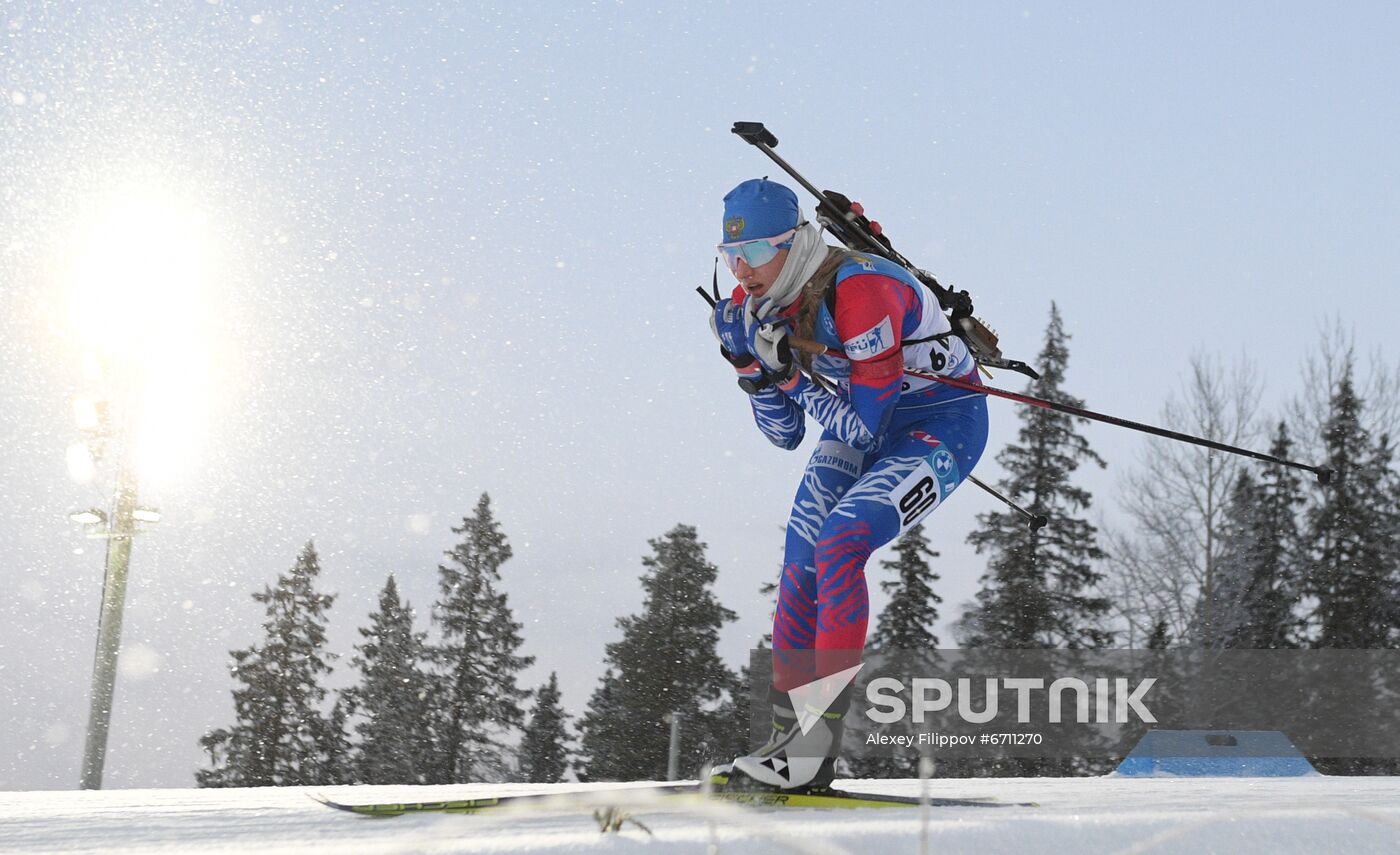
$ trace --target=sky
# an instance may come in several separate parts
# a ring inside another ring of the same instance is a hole
[[[764,121],[780,140],[778,151],[815,183],[859,199],[906,256],[973,297],[1010,357],[1034,360],[1053,300],[1073,336],[1067,388],[1093,408],[1152,422],[1196,355],[1255,363],[1271,413],[1299,393],[1300,363],[1330,321],[1392,362],[1400,225],[1394,140],[1400,137],[1400,11],[1387,4],[906,4],[620,3],[15,3],[5,5],[0,27],[0,533],[7,579],[0,600],[0,789],[71,789],[78,781],[104,552],[66,514],[110,497],[110,459],[86,485],[69,474],[76,397],[96,395],[91,340],[126,326],[147,331],[128,346],[173,386],[141,496],[165,517],[135,544],[105,786],[192,786],[200,734],[232,721],[227,651],[257,642],[262,609],[252,600],[314,538],[330,593],[331,648],[347,658],[389,572],[425,620],[451,530],[487,491],[516,555],[503,570],[538,685],[557,670],[571,712],[584,709],[618,618],[637,609],[646,543],[680,523],[696,525],[719,571],[718,594],[741,618],[724,632],[721,653],[736,666],[768,622],[759,586],[777,574],[787,510],[809,448],[784,454],[760,436],[711,336],[695,286],[710,282],[725,191],[777,168],[728,132],[733,121]],[[929,519],[946,625],[975,593],[982,564],[963,539],[994,500],[965,488]],[[1083,474],[1103,520],[1113,522],[1120,479],[1141,455],[1144,438],[1099,424],[1084,431],[1109,468]],[[121,228],[151,302],[134,315],[92,244],[101,229]],[[1016,404],[992,401],[990,450],[976,474],[996,480],[995,452],[1016,436]],[[874,610],[882,604],[880,553],[870,566]]]

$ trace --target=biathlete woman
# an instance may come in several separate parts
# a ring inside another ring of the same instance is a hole
[[[860,664],[870,610],[864,568],[872,552],[924,519],[967,477],[982,455],[988,434],[985,396],[904,374],[906,366],[977,382],[977,367],[965,343],[955,335],[934,294],[901,266],[882,258],[826,245],[816,224],[804,220],[794,192],[765,178],[742,182],[724,198],[723,239],[717,249],[738,281],[731,298],[718,301],[710,325],[750,401],[756,426],[779,448],[796,449],[804,439],[806,415],[824,428],[798,486],[790,517],[773,630],[772,736],[761,749],[717,770],[717,779],[781,789],[820,789],[831,784],[850,698],[852,670]],[[803,342],[816,342],[824,347],[803,349]]]

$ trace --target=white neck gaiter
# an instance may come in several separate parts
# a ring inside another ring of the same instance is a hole
[[[827,248],[821,237],[820,227],[808,221],[798,228],[784,265],[773,285],[765,295],[765,299],[774,301],[779,307],[786,308],[798,298],[804,285],[815,273],[827,256]]]

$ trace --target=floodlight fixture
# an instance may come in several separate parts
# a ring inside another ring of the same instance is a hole
[[[105,511],[95,508],[81,510],[72,512],[68,515],[70,520],[83,525],[98,525],[105,524],[107,520],[107,515]]]
[[[133,520],[143,523],[152,524],[160,523],[162,515],[159,509],[147,507],[136,507],[132,513]]]

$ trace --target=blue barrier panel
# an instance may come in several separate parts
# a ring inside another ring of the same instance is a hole
[[[1264,731],[1154,730],[1146,733],[1117,769],[1116,774],[1127,776],[1281,777],[1319,774],[1281,731]]]

